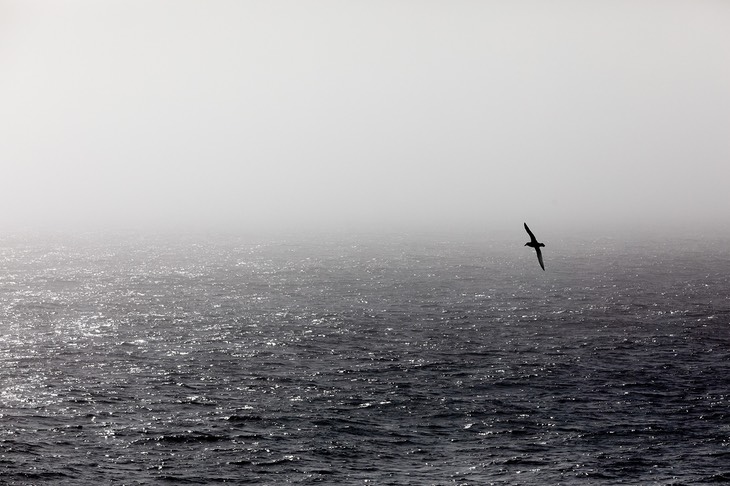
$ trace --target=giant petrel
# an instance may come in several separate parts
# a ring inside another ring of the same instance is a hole
[[[545,246],[543,243],[539,243],[532,232],[529,228],[525,222],[524,227],[532,240],[524,245],[535,249],[539,263],[542,269],[545,270],[542,254],[540,248]]]

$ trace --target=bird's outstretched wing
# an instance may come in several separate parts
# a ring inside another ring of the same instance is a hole
[[[537,241],[534,235],[529,228],[526,223],[522,223],[524,224],[524,227],[531,239],[532,244],[533,243],[537,243]]]
[[[543,261],[542,253],[539,247],[538,247],[536,248],[535,248],[537,255],[538,260],[540,265],[543,270],[545,270],[544,264]]]

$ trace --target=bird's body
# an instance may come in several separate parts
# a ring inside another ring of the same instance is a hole
[[[524,245],[535,249],[537,255],[538,261],[542,269],[545,270],[541,249],[540,248],[546,246],[542,243],[539,243],[525,222],[524,227],[531,239],[530,241]]]

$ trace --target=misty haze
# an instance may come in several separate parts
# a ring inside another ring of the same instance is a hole
[[[0,0],[0,430],[0,482],[11,484],[461,484],[704,484],[728,481],[730,358],[730,136],[730,3],[718,1],[515,1],[67,0]]]
[[[572,228],[626,228],[707,229],[719,223],[726,232],[730,202],[724,186],[729,177],[730,63],[727,52],[729,8],[721,2],[623,2],[589,6],[582,3],[498,2],[236,2],[4,1],[0,3],[0,91],[2,98],[0,157],[4,160],[1,226],[9,230],[45,228],[171,228],[300,230],[309,226],[332,230],[513,228],[524,219]]]

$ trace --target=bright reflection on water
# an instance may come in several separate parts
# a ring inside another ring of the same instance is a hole
[[[659,245],[567,242],[545,248],[546,273],[540,270],[530,252],[508,242],[392,239],[386,242],[354,238],[334,242],[256,241],[241,239],[97,239],[81,240],[7,240],[0,245],[0,459],[4,480],[20,484],[59,483],[237,482],[362,484],[365,479],[378,484],[528,484],[602,482],[698,483],[730,479],[726,463],[730,434],[727,418],[729,381],[730,253],[724,243],[688,243],[684,251]]]

